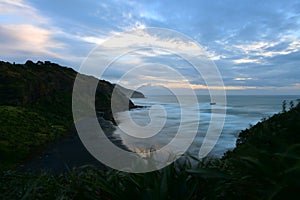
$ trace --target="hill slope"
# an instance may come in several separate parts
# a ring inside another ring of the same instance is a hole
[[[13,64],[6,62],[0,62],[0,163],[0,167],[24,158],[34,149],[44,145],[55,138],[66,134],[73,124],[72,109],[72,98],[73,86],[77,73],[72,68],[63,67],[48,61],[35,63],[28,61],[24,64]],[[114,89],[114,85],[106,81],[100,80],[90,76],[80,75],[80,81],[87,83],[90,81],[99,81],[95,97],[95,106],[97,113],[103,115],[105,119],[114,122],[111,109],[111,95]],[[120,91],[117,91],[117,105],[120,105],[118,111],[134,107],[134,105],[127,96]]]
[[[263,198],[264,199],[291,199],[296,197],[299,192],[297,191],[300,187],[299,177],[300,179],[300,103],[295,108],[291,108],[290,111],[276,114],[269,118],[265,119],[249,129],[242,131],[239,135],[237,142],[237,147],[233,150],[228,152],[223,158],[223,165],[233,178],[229,182],[225,191],[223,188],[224,196],[232,198],[251,199]]]

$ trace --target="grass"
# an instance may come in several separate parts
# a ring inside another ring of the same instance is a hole
[[[65,127],[59,125],[53,124],[45,117],[42,114],[30,109],[22,107],[4,106],[0,106],[0,128],[1,126],[0,135],[0,169],[9,169],[19,164],[20,161],[30,155],[31,151],[36,148],[43,146],[52,141],[55,137],[59,137],[65,133]]]
[[[45,173],[37,175],[21,173],[14,171],[10,171],[2,172],[0,182],[0,198],[3,199],[88,199],[175,199],[198,199],[198,197],[204,197],[209,195],[207,190],[209,181],[206,177],[200,176],[198,170],[192,170],[191,166],[171,164],[171,165],[161,170],[144,174],[133,174],[121,172],[113,170],[104,171],[100,171],[92,167],[87,166],[76,169],[67,174],[61,175],[54,175]],[[220,177],[220,173],[211,175],[209,179],[214,179]],[[215,172],[201,169],[206,175]]]

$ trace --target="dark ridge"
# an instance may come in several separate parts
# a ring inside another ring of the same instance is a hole
[[[114,85],[104,80],[99,80],[94,77],[77,73],[72,68],[64,67],[49,61],[44,62],[40,61],[36,63],[28,60],[25,64],[18,64],[0,61],[0,124],[1,128],[0,135],[0,168],[14,165],[29,157],[31,153],[36,151],[40,152],[45,146],[53,141],[66,135],[74,124],[72,112],[72,103],[73,85],[76,77],[80,80],[85,90],[81,91],[79,100],[86,104],[86,98],[85,97],[88,93],[85,88],[92,82],[98,81],[95,97],[95,105],[96,113],[99,119],[103,118],[110,121],[115,124],[111,108],[111,96],[114,89]],[[128,97],[120,91],[116,92],[117,97],[114,103],[116,112],[128,110],[136,107]],[[120,139],[118,141],[109,134],[110,139],[123,148]]]
[[[41,107],[55,105],[62,103],[68,105],[60,106],[54,110],[61,110],[66,113],[71,114],[71,103],[73,86],[77,73],[77,72],[70,68],[58,65],[49,61],[33,63],[32,61],[28,61],[24,64],[13,64],[1,61],[0,64],[0,105],[21,106],[27,106],[31,105],[35,106],[42,105]],[[91,76],[80,75],[85,82],[98,80],[99,81],[95,96],[96,102],[95,106],[97,111],[104,112],[104,118],[114,121],[111,114],[110,102],[111,94],[115,86],[107,81],[97,79]],[[130,108],[134,108],[134,105],[126,95],[121,92],[117,94],[120,101],[119,105],[130,105],[128,106],[123,106],[117,109],[119,111]],[[82,83],[87,85],[87,83]]]

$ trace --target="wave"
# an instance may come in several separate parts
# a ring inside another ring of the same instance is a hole
[[[173,96],[151,96],[144,99],[133,99],[133,101],[136,105],[147,106],[145,109],[139,109],[128,111],[133,121],[139,125],[147,126],[151,121],[149,113],[151,106],[156,105],[162,106],[166,113],[166,116],[159,115],[159,112],[152,112],[152,118],[158,120],[166,120],[166,122],[162,129],[153,137],[145,139],[135,138],[128,136],[120,130],[116,130],[116,134],[120,135],[124,144],[128,146],[131,150],[137,149],[141,150],[155,146],[155,148],[159,148],[169,143],[175,136],[179,128],[179,126],[184,133],[183,137],[193,135],[193,131],[197,130],[197,134],[192,145],[189,149],[190,153],[195,153],[201,146],[208,127],[211,122],[211,117],[214,116],[216,120],[214,123],[219,123],[218,120],[225,116],[225,123],[220,137],[211,154],[213,156],[220,156],[229,149],[234,148],[239,131],[249,127],[250,124],[255,124],[263,118],[279,112],[281,109],[281,102],[284,100],[294,100],[295,97],[287,96],[227,96],[227,105],[210,105],[210,100],[209,96],[199,97],[198,104],[193,103],[189,104],[191,101],[188,96],[181,106]],[[120,123],[122,123],[127,120],[122,119],[122,113],[118,113],[118,119]],[[134,133],[134,135],[138,135],[140,133]],[[200,116],[200,120],[196,119]]]

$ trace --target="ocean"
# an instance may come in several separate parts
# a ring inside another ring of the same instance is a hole
[[[136,104],[144,108],[134,109],[126,112],[118,113],[115,117],[119,126],[116,130],[115,133],[130,150],[140,153],[150,150],[160,149],[171,143],[180,128],[182,134],[179,137],[194,137],[192,142],[187,150],[188,153],[197,156],[211,120],[212,108],[217,109],[226,109],[225,122],[219,138],[216,144],[208,156],[221,157],[225,152],[234,148],[239,132],[274,114],[282,111],[282,103],[285,99],[287,103],[287,109],[289,109],[289,102],[293,101],[296,106],[299,96],[282,96],[278,95],[270,96],[247,96],[243,95],[239,96],[227,96],[227,105],[210,105],[211,101],[209,96],[198,96],[198,103],[191,104],[188,96],[182,97],[186,100],[181,105],[175,96],[164,95],[150,96],[146,98],[135,98],[131,100]],[[197,115],[194,114],[201,114],[198,122]],[[128,122],[128,114],[132,120]],[[182,116],[183,111],[185,113],[183,118]],[[133,126],[134,123],[138,126]]]

